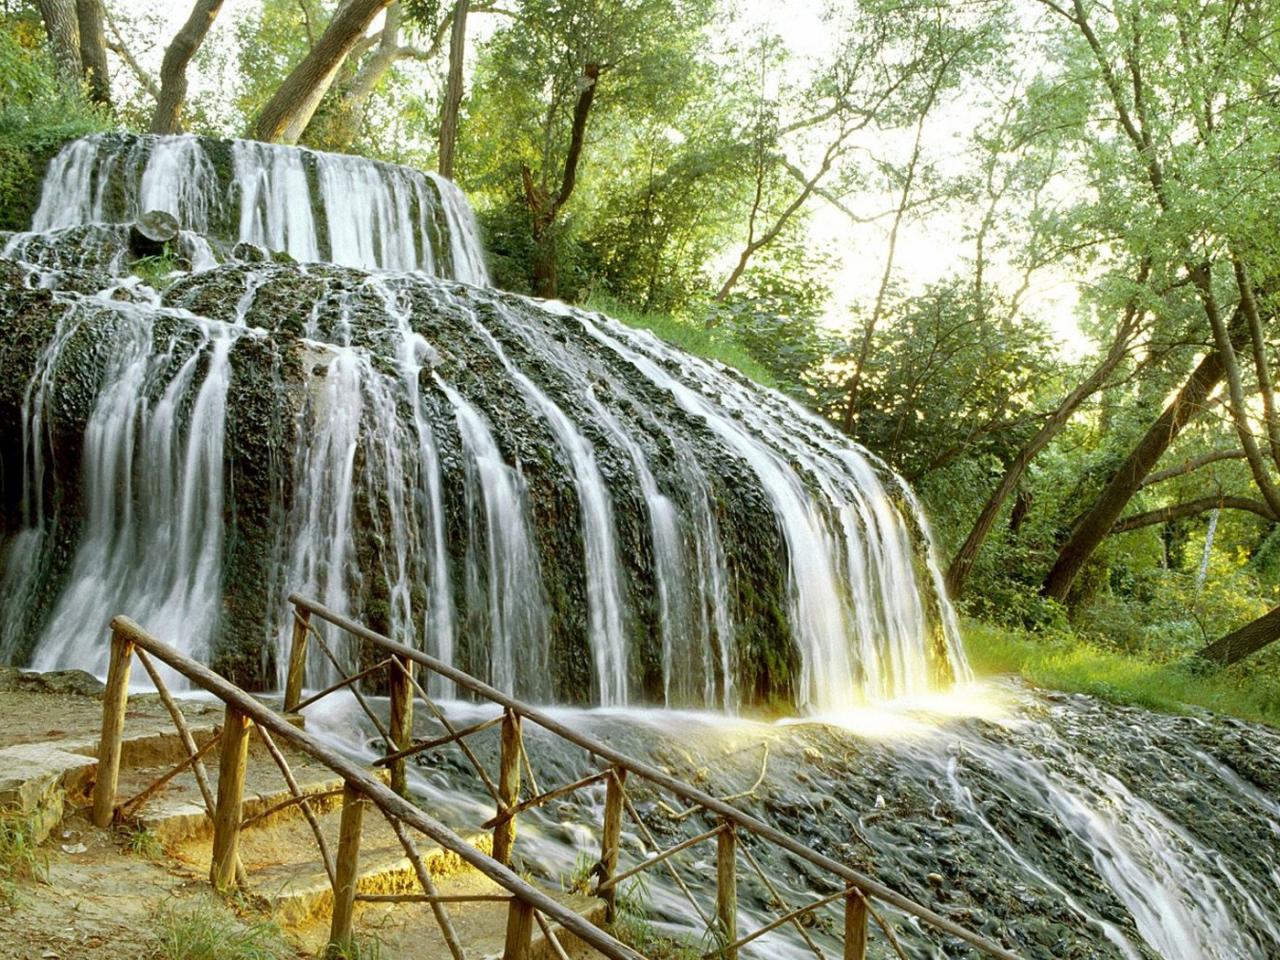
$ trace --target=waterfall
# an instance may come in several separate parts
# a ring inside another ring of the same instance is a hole
[[[240,140],[226,142],[188,136],[135,136],[101,134],[70,142],[51,161],[31,230],[43,232],[90,223],[131,221],[147,210],[170,212],[183,228],[229,247],[240,240],[286,254],[301,262],[325,262],[371,270],[414,270],[478,285],[489,284],[474,214],[456,185],[435,175],[362,158]]]
[[[615,705],[644,702],[726,709],[784,702],[823,713],[939,687],[969,676],[925,521],[909,490],[889,469],[794,402],[602,317],[487,290],[474,216],[456,186],[405,168],[292,148],[184,137],[96,136],[68,144],[51,163],[33,230],[7,243],[4,254],[29,278],[5,296],[54,298],[3,376],[24,389],[0,393],[0,419],[23,427],[0,444],[22,458],[22,491],[4,486],[4,597],[0,597],[5,657],[48,666],[105,664],[99,624],[125,612],[249,683],[273,685],[292,624],[285,599],[295,589],[524,697]],[[142,209],[168,209],[215,260],[169,278],[158,292],[129,277],[126,219]],[[289,253],[294,260],[225,257],[238,241]]]

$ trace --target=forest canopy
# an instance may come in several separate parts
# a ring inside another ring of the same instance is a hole
[[[60,142],[89,131],[115,129],[265,139],[407,163],[454,177],[475,203],[499,287],[593,306],[733,364],[811,406],[903,474],[929,508],[946,554],[948,590],[973,618],[1150,659],[1229,671],[1280,705],[1280,611],[1280,415],[1274,389],[1280,337],[1280,168],[1280,6],[1273,0],[1094,2],[1087,0],[824,0],[788,5],[701,0],[197,0],[171,5],[120,0],[4,0],[0,34],[0,208],[9,227],[31,213],[30,179]]]

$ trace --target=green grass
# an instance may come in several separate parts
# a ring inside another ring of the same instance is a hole
[[[596,296],[589,301],[588,308],[604,313],[631,327],[648,330],[675,346],[701,358],[718,361],[737,370],[754,381],[768,387],[777,387],[777,380],[729,334],[718,328],[709,329],[697,322],[665,314],[642,312],[606,297]]]
[[[150,860],[159,859],[164,853],[164,848],[158,837],[146,828],[138,828],[125,831],[123,836],[125,848],[132,854]]]
[[[36,825],[32,815],[25,815],[12,811],[2,811],[0,815],[0,906],[10,908],[15,905],[17,897],[16,885],[18,881],[44,878],[45,863],[36,845]]]
[[[295,955],[285,942],[280,929],[273,923],[263,920],[244,922],[238,919],[225,907],[210,901],[203,901],[193,906],[171,907],[160,912],[156,917],[153,932],[158,944],[152,956],[157,960],[281,960]]]
[[[1163,712],[1180,713],[1196,707],[1280,727],[1280,682],[1269,672],[1244,669],[1220,670],[1184,659],[1162,662],[1131,654],[1103,649],[1078,638],[1059,633],[1040,634],[969,621],[962,628],[971,664],[978,675],[1017,674],[1036,686],[1093,695],[1117,703],[1136,705]]]

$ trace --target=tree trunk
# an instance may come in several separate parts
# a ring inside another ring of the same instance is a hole
[[[449,67],[440,128],[438,170],[442,176],[453,180],[453,172],[459,110],[463,94],[463,64],[465,52],[466,22],[470,0],[456,0],[453,16],[449,55]]]
[[[532,270],[532,287],[536,295],[552,299],[558,296],[557,269],[557,228],[556,219],[559,211],[571,196],[576,184],[577,171],[585,141],[586,126],[598,84],[601,67],[595,64],[589,64],[584,67],[580,94],[575,106],[570,142],[559,189],[553,196],[534,182],[532,172],[527,165],[522,165],[521,174],[526,203],[531,214],[531,229],[534,246]]]
[[[533,291],[536,296],[551,299],[558,298],[557,247],[554,238],[554,224],[541,231],[534,229],[534,245],[532,267],[532,281]]]
[[[181,132],[181,113],[188,87],[186,70],[190,61],[202,44],[220,10],[223,0],[197,0],[190,16],[175,36],[165,53],[161,70],[161,89],[151,123],[151,133],[172,134]]]
[[[285,79],[261,112],[255,124],[254,137],[269,142],[295,143],[305,129],[347,56],[364,35],[375,17],[388,4],[389,0],[347,0],[338,10],[312,49]]]
[[[1223,666],[1228,666],[1261,649],[1280,637],[1280,605],[1259,618],[1226,635],[1198,651],[1197,656]]]
[[[38,0],[39,9],[45,28],[51,52],[59,75],[63,81],[78,89],[83,73],[80,51],[79,27],[74,0]]]
[[[1225,368],[1222,355],[1216,349],[1205,355],[1176,396],[1142,437],[1090,509],[1076,524],[1042,586],[1042,595],[1063,602],[1074,581],[1097,547],[1111,531],[1126,505],[1185,425],[1199,413],[1204,403],[1223,379]],[[1242,334],[1239,310],[1230,324],[1234,335]]]
[[[103,13],[100,0],[76,0],[77,17],[79,28],[80,58],[85,76],[89,83],[90,97],[95,102],[108,107],[111,103],[109,70],[106,52],[106,44],[103,26]]]
[[[1023,476],[1033,460],[1064,427],[1082,403],[1100,389],[1126,354],[1140,314],[1136,300],[1132,300],[1127,307],[1107,354],[1094,370],[1062,400],[1049,419],[1011,462],[996,488],[989,497],[964,543],[953,559],[946,572],[946,585],[951,598],[959,597],[980,551],[1008,497],[1017,489]],[[1150,271],[1145,262],[1139,271],[1138,284],[1145,284]]]

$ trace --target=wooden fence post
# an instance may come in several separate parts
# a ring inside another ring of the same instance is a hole
[[[529,960],[534,916],[534,910],[532,906],[517,898],[513,897],[510,901],[503,956],[502,960]]]
[[[345,948],[350,944],[355,900],[359,875],[359,852],[364,811],[371,802],[348,781],[344,786],[339,832],[339,839],[333,896],[333,905],[330,938],[330,944],[339,948]]]
[[[601,844],[600,871],[600,886],[611,880],[616,872],[618,861],[627,770],[614,766],[607,781],[606,796]],[[607,923],[613,923],[616,916],[616,887],[610,887],[603,895],[606,909],[605,918]]]
[[[844,960],[865,960],[868,936],[868,912],[866,898],[860,893],[855,891],[848,894],[845,902]]]
[[[294,713],[300,701],[305,677],[306,654],[307,650],[311,611],[296,605],[293,612],[295,616],[290,647],[283,707],[283,713]]]
[[[113,820],[115,795],[117,787],[121,752],[121,741],[125,716],[133,651],[133,643],[118,632],[112,631],[108,675],[103,697],[103,717],[93,798],[92,818],[95,825],[104,828],[110,826]]]
[[[522,726],[520,717],[508,708],[505,714],[501,728],[501,749],[498,791],[499,807],[497,812],[500,818],[504,812],[515,806],[518,801],[521,777]],[[493,843],[493,858],[505,865],[509,865],[516,832],[515,816],[502,818],[494,828]]]
[[[721,955],[722,960],[737,960],[738,950],[731,946],[737,939],[736,908],[736,864],[737,842],[735,825],[727,819],[721,821],[724,828],[717,836],[717,892],[716,913],[717,921],[727,947]]]
[[[392,752],[406,750],[412,745],[413,725],[413,687],[410,681],[414,667],[414,660],[397,656],[389,666],[390,732]],[[408,758],[401,757],[390,763],[391,788],[402,796],[407,796],[406,762]]]
[[[250,719],[228,704],[224,716],[217,790],[217,803],[214,813],[214,826],[210,879],[216,890],[223,893],[235,885],[238,859],[238,846],[242,817],[242,804],[248,753]]]

